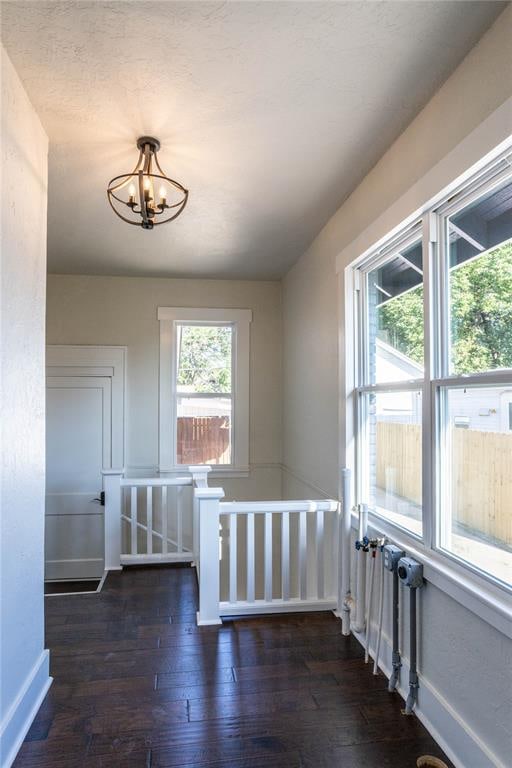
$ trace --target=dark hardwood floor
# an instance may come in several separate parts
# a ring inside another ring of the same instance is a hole
[[[214,766],[225,768],[383,768],[415,768],[418,755],[434,754],[451,765],[416,718],[402,716],[400,696],[387,694],[385,677],[373,677],[357,641],[340,635],[340,623],[331,613],[299,614],[227,621],[220,627],[196,627],[197,590],[195,573],[191,568],[130,568],[119,574],[110,574],[100,594],[46,598],[47,636],[54,682],[16,759],[15,768],[170,768],[174,766]]]

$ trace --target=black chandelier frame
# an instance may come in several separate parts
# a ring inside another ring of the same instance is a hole
[[[159,163],[157,154],[160,149],[160,140],[150,136],[142,136],[137,141],[137,147],[140,151],[137,163],[133,171],[128,174],[121,174],[111,179],[107,188],[107,196],[114,213],[126,223],[142,227],[144,229],[151,229],[155,226],[170,222],[177,218],[182,212],[187,204],[189,192],[182,184],[166,175]],[[162,197],[157,204],[154,189],[154,182],[164,183],[169,185],[180,193],[181,197],[177,202],[168,204],[166,197]],[[115,194],[132,182],[138,191],[138,201],[136,195],[130,195],[128,202]],[[114,201],[131,209],[132,213],[140,217],[140,219],[131,219],[118,210]],[[159,173],[154,172],[155,166]]]

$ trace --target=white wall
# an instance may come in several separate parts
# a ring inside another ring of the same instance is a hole
[[[512,10],[509,6],[438,92],[331,219],[285,278],[283,286],[283,465],[283,497],[304,496],[316,489],[333,496],[338,490],[338,467],[344,458],[338,456],[338,410],[337,303],[336,256],[381,215],[420,178],[512,95]],[[431,586],[425,592],[422,613],[423,634],[421,656],[424,690],[437,691],[440,712],[445,704],[455,712],[455,721],[447,715],[440,724],[441,736],[455,753],[462,751],[462,734],[467,731],[474,748],[463,768],[483,768],[488,765],[510,765],[511,707],[507,692],[510,687],[511,642],[446,595]],[[482,752],[478,745],[480,740],[485,747]],[[485,748],[494,758],[485,756]]]
[[[44,651],[43,586],[44,504],[44,337],[46,248],[47,137],[3,48],[1,61],[2,81],[1,316],[0,337],[1,390],[0,405],[2,475],[1,480],[1,604],[0,608],[1,654],[0,692],[1,766],[9,766],[50,682],[48,675],[48,654]]]
[[[250,478],[217,481],[225,488],[227,496],[239,499],[263,498],[281,498],[281,284],[276,282],[150,278],[134,278],[49,275],[47,303],[47,344],[85,344],[124,345],[128,346],[127,367],[127,402],[126,415],[127,454],[124,462],[128,468],[147,472],[155,471],[158,465],[158,397],[159,339],[158,306],[252,308],[250,363]]]

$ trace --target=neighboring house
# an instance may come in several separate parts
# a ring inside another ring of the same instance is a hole
[[[450,394],[449,407],[455,426],[482,431],[503,432],[512,431],[512,389],[506,386],[489,388],[452,390]],[[376,362],[377,380],[380,382],[419,379],[423,374],[423,368],[409,357],[380,339],[376,339]],[[421,403],[417,393],[400,393],[381,394],[377,403],[377,415],[379,421],[395,421],[411,423],[419,423],[421,419]]]

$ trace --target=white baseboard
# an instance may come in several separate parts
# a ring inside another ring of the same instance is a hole
[[[508,768],[478,736],[435,687],[420,675],[419,682],[418,697],[414,713],[457,768]],[[390,638],[383,632],[381,642],[379,668],[389,680],[392,667],[392,647]],[[402,665],[399,684],[397,690],[405,701],[408,693],[409,661],[402,655]],[[364,648],[365,640],[364,633],[352,633]],[[375,648],[370,643],[370,655],[374,657]],[[376,633],[377,628],[372,624],[372,634]],[[369,664],[373,669],[373,658],[371,658]]]
[[[261,614],[277,614],[318,611],[331,611],[337,606],[336,598],[332,597],[331,598],[312,600],[304,600],[296,598],[292,598],[287,601],[277,599],[272,601],[258,600],[248,602],[244,601],[240,601],[234,604],[227,601],[220,602],[219,607],[219,612],[221,616],[251,616]]]
[[[53,680],[49,675],[49,650],[44,650],[36,661],[12,705],[6,713],[0,726],[0,768],[10,768]]]
[[[100,579],[104,571],[104,562],[103,558],[96,558],[80,559],[47,560],[45,563],[45,580],[64,580],[68,581],[86,579]]]

